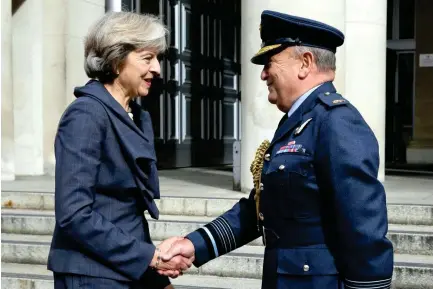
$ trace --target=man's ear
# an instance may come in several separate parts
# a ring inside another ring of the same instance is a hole
[[[306,78],[311,71],[313,67],[314,63],[314,57],[312,53],[310,52],[306,52],[302,54],[300,58],[301,63],[301,67],[299,71],[299,78],[302,79]]]

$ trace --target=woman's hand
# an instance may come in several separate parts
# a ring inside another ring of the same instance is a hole
[[[176,278],[180,275],[182,275],[182,271],[186,270],[191,267],[194,260],[194,255],[190,258],[185,257],[181,255],[175,256],[169,260],[161,258],[161,255],[166,253],[171,249],[173,244],[184,239],[183,237],[173,237],[164,241],[158,246],[156,250],[150,266],[157,270],[161,274],[172,278]]]

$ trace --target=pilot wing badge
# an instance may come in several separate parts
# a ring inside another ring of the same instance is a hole
[[[308,119],[298,127],[296,129],[294,133],[295,136],[299,135],[312,119],[313,118],[310,118]]]

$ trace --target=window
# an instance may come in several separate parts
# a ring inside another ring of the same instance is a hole
[[[400,0],[399,7],[399,16],[398,39],[415,39],[415,0]]]
[[[394,5],[393,5],[395,0],[387,0],[387,38],[388,40],[393,39],[393,23],[394,17],[393,19],[394,11]]]
[[[415,39],[415,0],[387,0],[387,40],[391,40]]]

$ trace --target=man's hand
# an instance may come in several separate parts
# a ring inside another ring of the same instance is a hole
[[[173,237],[164,241],[160,244],[155,252],[154,256],[150,265],[156,269],[159,274],[173,278],[175,278],[182,274],[182,271],[186,270],[191,267],[192,263],[194,260],[193,254],[191,257],[187,257],[180,255],[174,256],[174,255],[170,258],[161,258],[166,255],[164,254],[171,250],[172,246],[178,242],[183,240],[183,237]],[[160,256],[160,259],[158,263],[158,256]]]
[[[194,260],[195,256],[194,257],[195,250],[194,246],[191,241],[187,239],[181,238],[171,243],[171,247],[164,253],[163,251],[161,254],[161,261],[169,263],[173,261],[177,261],[179,257],[180,259],[190,261],[190,265],[187,267],[189,268]],[[174,273],[166,270],[162,270],[158,268],[158,273],[162,275],[168,276],[174,278],[169,274]],[[183,268],[180,272],[181,275],[184,269]]]
[[[194,257],[195,249],[193,243],[188,239],[182,238],[178,238],[178,239],[174,241],[170,247],[165,253],[161,254],[161,257],[163,261],[167,261],[178,255],[180,255],[187,258],[190,258]]]
[[[185,239],[182,237],[174,236],[176,237],[172,237],[165,240],[158,245],[158,247],[161,251],[161,253],[167,252],[172,246],[175,242]]]

